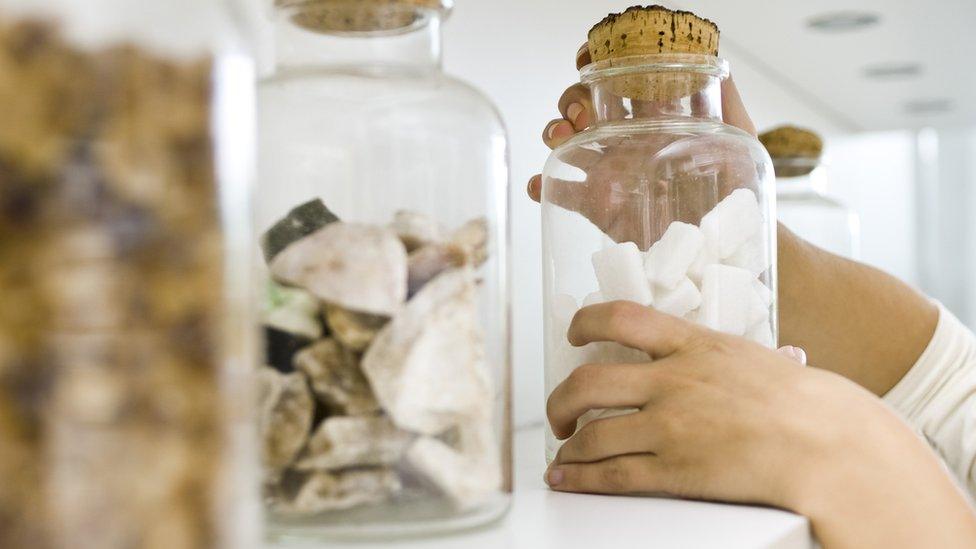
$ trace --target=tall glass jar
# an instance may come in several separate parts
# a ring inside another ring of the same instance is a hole
[[[777,179],[777,216],[784,225],[805,240],[823,249],[848,258],[858,259],[860,254],[860,227],[858,215],[838,200],[826,194],[828,179],[827,169],[819,158],[773,158]]]
[[[257,212],[263,258],[269,272],[264,319],[268,350],[261,371],[264,490],[271,534],[277,539],[387,536],[439,532],[482,524],[504,514],[511,494],[507,212],[507,140],[495,108],[478,92],[441,71],[441,24],[451,6],[443,0],[279,0],[274,20],[275,69],[259,86],[259,196]]]
[[[7,548],[247,548],[256,545],[257,494],[246,479],[253,474],[248,397],[253,324],[250,319],[250,180],[253,175],[253,71],[237,37],[233,16],[218,3],[193,0],[141,3],[124,0],[0,0],[0,276],[0,458],[0,546]]]
[[[772,347],[776,341],[775,199],[772,167],[768,154],[754,137],[722,122],[721,81],[728,76],[728,63],[716,57],[696,54],[666,53],[618,58],[592,63],[581,70],[581,81],[590,87],[596,123],[553,151],[544,169],[542,195],[543,262],[545,305],[545,363],[547,395],[580,364],[649,360],[646,354],[611,343],[592,344],[576,349],[567,342],[566,331],[577,308],[605,301],[628,300]],[[579,425],[598,417],[627,410],[591,411],[581,418]],[[546,454],[551,460],[559,446],[548,432]]]

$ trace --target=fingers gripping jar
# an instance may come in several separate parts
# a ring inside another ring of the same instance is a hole
[[[691,14],[655,8],[634,8],[604,21],[590,32],[590,51],[595,61],[581,70],[581,80],[592,93],[594,124],[553,151],[543,173],[542,201],[546,395],[581,364],[648,362],[648,354],[613,343],[594,343],[574,348],[567,340],[567,329],[578,308],[609,301],[626,300],[773,348],[776,341],[775,195],[771,162],[765,150],[753,136],[722,122],[721,82],[728,77],[728,64],[702,45],[711,45],[717,53],[717,27]],[[591,410],[578,420],[578,427],[593,419],[627,412],[627,410]],[[552,459],[559,445],[551,433],[547,433],[547,459]],[[646,44],[628,37],[653,36]],[[673,40],[675,29],[692,29]],[[667,43],[676,51],[657,53]]]
[[[507,265],[507,139],[495,109],[478,92],[441,72],[441,24],[450,6],[442,0],[317,0],[279,3],[275,12],[276,67],[259,86],[259,196],[257,212],[263,258],[268,272],[263,322],[267,339],[265,361],[260,369],[264,486],[270,533],[278,539],[392,536],[438,532],[473,526],[498,518],[507,509],[510,495],[509,360]]]
[[[249,490],[254,471],[248,399],[253,323],[249,316],[250,183],[253,176],[253,70],[230,14],[220,3],[189,0],[144,3],[125,0],[0,0],[0,260],[0,413],[0,546],[7,548],[250,548],[259,543],[257,490]]]

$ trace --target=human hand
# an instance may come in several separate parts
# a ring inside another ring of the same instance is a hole
[[[554,435],[566,441],[547,471],[546,480],[554,490],[615,494],[658,494],[736,502],[761,503],[794,510],[810,517],[823,546],[891,547],[928,546],[949,547],[976,540],[976,522],[962,497],[928,448],[876,398],[852,382],[826,371],[798,366],[795,361],[743,339],[722,334],[633,303],[613,302],[581,308],[567,333],[573,346],[610,340],[649,353],[649,363],[584,365],[573,372],[550,396],[547,411]],[[638,408],[633,414],[592,421],[573,434],[577,419],[591,408]]]

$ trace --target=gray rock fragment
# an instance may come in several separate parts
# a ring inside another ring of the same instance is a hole
[[[287,216],[279,221],[263,235],[261,244],[265,259],[269,263],[283,250],[292,243],[299,240],[332,222],[338,221],[338,217],[329,210],[319,198],[295,207],[289,212]]]
[[[259,429],[262,444],[262,461],[269,477],[274,477],[285,467],[291,463],[305,444],[310,432],[314,409],[312,397],[304,377],[301,373],[282,374],[270,367],[261,367],[257,375],[258,389]]]
[[[413,436],[396,428],[386,416],[362,416],[348,417],[338,416],[325,419],[311,437],[305,450],[295,464],[296,470],[331,470],[355,467],[395,464],[402,456]]]
[[[276,280],[304,288],[322,300],[356,311],[381,315],[391,315],[400,308],[406,297],[407,289],[407,257],[404,245],[391,229],[361,224],[334,222],[290,245],[273,259],[269,269]]]
[[[349,415],[369,414],[378,411],[379,407],[368,382],[359,367],[356,355],[330,337],[319,341],[297,353],[294,358],[295,367],[306,375],[317,398],[334,412]]]
[[[472,269],[466,267],[447,271],[432,280],[383,328],[363,357],[361,367],[382,407],[399,427],[422,434],[436,435],[466,419],[483,416],[490,407],[492,389],[484,360],[483,339],[477,317],[476,290]]]

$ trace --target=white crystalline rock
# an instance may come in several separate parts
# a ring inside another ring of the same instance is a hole
[[[567,338],[567,331],[578,309],[576,300],[573,296],[566,294],[557,294],[551,297],[549,310],[550,314],[549,320],[551,328],[549,347],[552,355],[547,357],[550,366],[546,368],[546,385],[551,389],[563,381],[572,371],[586,360],[586,354],[583,348],[575,347],[570,344]]]
[[[408,252],[415,250],[429,244],[440,241],[443,237],[443,230],[437,222],[430,216],[417,212],[405,210],[401,210],[395,213],[394,219],[390,226],[397,234],[405,246]]]
[[[775,348],[775,342],[773,341],[772,330],[769,320],[764,320],[749,329],[745,335],[745,337],[768,348]]]
[[[753,326],[756,314],[755,305],[758,296],[753,287],[754,275],[745,269],[722,265],[710,265],[704,268],[701,293],[702,299],[698,317],[698,322],[712,329],[738,336],[744,335],[748,327]]]
[[[435,435],[471,417],[480,417],[490,410],[493,392],[483,350],[483,338],[478,323],[474,275],[470,267],[446,271],[429,282],[407,304],[380,332],[363,357],[361,366],[379,402],[399,427],[422,434]]]
[[[667,314],[680,317],[699,307],[701,303],[701,293],[692,281],[685,276],[676,286],[674,289],[668,290],[657,289],[654,308]]]
[[[688,269],[688,276],[695,284],[700,286],[705,267],[719,263],[719,257],[712,248],[706,244],[700,249],[698,254]]]
[[[410,434],[396,428],[388,418],[383,416],[334,416],[326,419],[321,423],[309,440],[306,448],[295,464],[296,470],[331,470],[354,467],[395,464],[402,456],[413,437]]]
[[[711,247],[720,259],[724,259],[730,256],[759,231],[762,224],[762,217],[756,197],[752,190],[739,188],[731,193],[702,218],[700,227],[706,239],[706,246]]]
[[[645,268],[648,278],[653,284],[666,289],[673,289],[685,279],[687,272],[701,252],[704,245],[704,237],[700,229],[694,225],[681,222],[672,222],[661,238],[651,246],[646,255],[645,262]]]
[[[751,284],[751,293],[749,301],[747,320],[747,326],[753,326],[761,322],[768,321],[770,317],[769,305],[766,301],[764,295],[759,291],[757,291],[757,285]]]
[[[773,301],[773,293],[761,280],[757,279],[753,281],[753,288],[759,297],[762,303],[767,307],[771,305]]]
[[[318,339],[322,334],[322,326],[318,319],[320,311],[320,303],[318,299],[307,291],[297,288],[285,287],[269,281],[263,319],[263,324],[291,334],[304,336],[310,339]]]
[[[766,252],[766,248],[762,237],[762,233],[759,232],[744,243],[731,255],[723,261],[724,264],[743,268],[757,276],[768,269],[771,265],[771,259]]]
[[[454,449],[436,438],[420,437],[408,448],[405,459],[408,465],[448,498],[460,510],[468,509],[479,505],[501,488],[501,472],[497,460],[490,457],[497,452],[497,448],[487,448],[479,456],[474,452],[464,452]]]
[[[651,304],[653,300],[653,295],[644,270],[642,254],[634,242],[627,242],[612,245],[593,254],[592,261],[601,292],[607,301],[626,300],[638,303],[646,306]]]
[[[356,311],[385,315],[390,315],[400,308],[406,297],[407,289],[407,256],[405,246],[391,229],[361,224],[334,222],[291,244],[276,256],[270,264],[270,270],[276,280],[303,287],[322,300]]]
[[[597,291],[596,292],[592,292],[585,297],[582,304],[583,307],[587,307],[593,305],[605,302],[606,300],[601,292]]]

